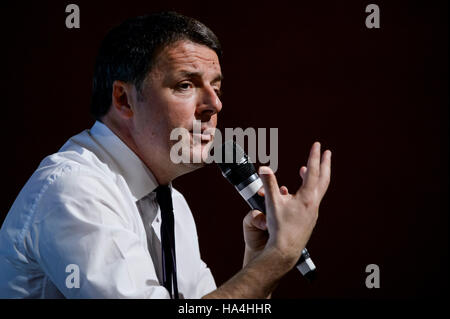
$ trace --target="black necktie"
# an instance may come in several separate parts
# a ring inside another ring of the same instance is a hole
[[[156,189],[157,201],[160,207],[162,220],[161,225],[161,234],[162,256],[163,285],[169,292],[171,298],[179,299],[178,293],[176,265],[175,246],[174,221],[173,207],[170,187],[168,186],[161,185]]]

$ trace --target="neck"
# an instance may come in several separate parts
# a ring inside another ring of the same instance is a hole
[[[165,158],[163,152],[153,151],[145,155],[141,151],[127,126],[124,125],[105,116],[102,120],[103,125],[104,124],[137,155],[152,173],[159,185],[167,185],[176,178],[186,173],[182,166],[174,164],[169,158]]]

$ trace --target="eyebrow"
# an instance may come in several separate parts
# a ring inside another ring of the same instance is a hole
[[[203,76],[203,72],[195,72],[184,70],[182,70],[178,72],[180,75],[187,77],[201,77]],[[224,77],[220,72],[213,80],[212,83],[216,82],[223,81]]]

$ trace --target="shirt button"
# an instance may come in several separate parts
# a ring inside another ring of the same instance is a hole
[[[158,224],[159,222],[159,218],[157,216],[156,221]]]

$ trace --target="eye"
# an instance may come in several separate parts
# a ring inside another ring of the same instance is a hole
[[[177,85],[177,89],[181,91],[185,91],[189,89],[193,86],[191,82],[187,81],[183,81],[185,82],[181,82]]]
[[[214,86],[214,90],[216,94],[219,98],[222,96],[222,92],[221,88],[216,86],[215,88]]]

